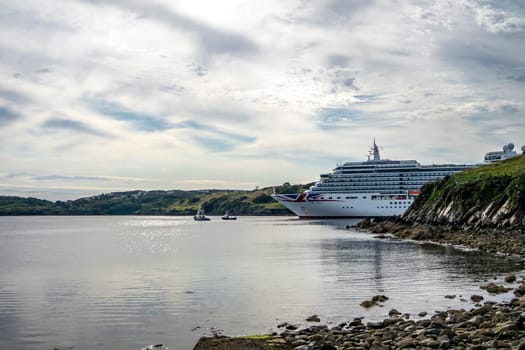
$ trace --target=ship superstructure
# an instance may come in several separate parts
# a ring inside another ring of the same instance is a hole
[[[432,165],[421,165],[415,160],[382,160],[375,139],[367,161],[359,162],[348,162],[338,166],[329,173],[320,175],[320,180],[303,193],[297,194],[275,194],[271,196],[301,218],[361,217],[375,217],[401,215],[414,200],[419,193],[420,188],[426,183],[440,179],[446,176],[474,166],[465,164],[461,165],[452,164]]]
[[[484,159],[485,163],[491,163],[503,160],[514,157],[518,155],[516,151],[514,151],[514,144],[512,143],[508,143],[502,147],[502,151],[495,151],[486,153]],[[525,146],[521,146],[523,147],[521,149],[524,154],[525,152]]]

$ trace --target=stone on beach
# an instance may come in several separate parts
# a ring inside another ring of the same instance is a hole
[[[470,299],[474,302],[477,302],[475,303],[479,302],[484,299],[483,296],[477,295],[472,295]]]
[[[512,283],[516,281],[516,277],[513,273],[512,275],[509,275],[504,278],[504,281],[508,283]]]
[[[360,306],[367,308],[369,308],[377,304],[372,301],[368,300],[364,300],[364,301],[360,303]]]
[[[274,338],[272,337],[262,338],[253,337],[255,338],[245,337],[201,337],[193,349],[194,350],[289,350],[291,346],[278,337]]]
[[[520,302],[521,297],[516,297],[509,302],[486,302],[469,310],[461,309],[449,309],[445,311],[436,311],[431,317],[415,321],[403,318],[400,311],[392,309],[388,312],[389,317],[381,321],[368,322],[364,324],[362,318],[358,317],[350,321],[341,323],[331,328],[325,325],[312,325],[306,328],[298,327],[285,323],[279,325],[280,329],[286,328],[283,332],[264,336],[242,337],[231,337],[217,336],[200,339],[193,350],[335,350],[369,349],[378,350],[411,348],[422,349],[488,349],[492,348],[525,349],[525,303]],[[482,297],[473,295],[474,302],[481,302]],[[428,315],[424,312],[418,315],[423,317]]]
[[[369,349],[380,350],[396,348],[439,349],[487,349],[492,348],[525,349],[525,305],[518,303],[517,302],[503,303],[487,302],[483,305],[469,310],[461,309],[451,309],[444,311],[437,311],[429,318],[415,321],[402,318],[400,312],[394,308],[389,311],[389,317],[381,321],[367,322],[363,324],[362,318],[355,318],[351,321],[341,323],[331,328],[325,325],[316,325],[291,331],[287,329],[280,334],[275,333],[267,336],[242,337],[228,338],[219,336],[201,339],[193,350],[335,350]]]
[[[401,314],[398,310],[394,309],[391,309],[388,314],[391,317],[401,315]]]
[[[497,285],[494,283],[489,283],[488,285],[482,286],[480,288],[485,290],[489,293],[493,294],[497,294],[504,293],[512,289],[513,288],[508,288],[501,285]]]
[[[377,295],[372,298],[372,302],[378,303],[379,302],[384,302],[388,300],[389,298],[384,295]]]
[[[376,295],[370,300],[365,300],[360,303],[360,306],[367,308],[369,308],[380,304],[378,303],[384,302],[389,299],[389,298],[383,295]]]
[[[309,317],[306,320],[306,321],[311,322],[320,322],[320,318],[316,315],[313,315]]]
[[[525,296],[525,283],[524,281],[521,285],[514,290],[514,294],[517,296]]]

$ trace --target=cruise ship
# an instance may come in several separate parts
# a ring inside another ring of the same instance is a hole
[[[470,168],[476,165],[457,165],[453,164],[433,165],[421,165],[415,160],[395,160],[381,159],[379,149],[374,141],[367,160],[360,162],[348,162],[338,166],[330,173],[320,175],[320,180],[303,193],[295,194],[272,194],[272,197],[301,218],[331,218],[354,217],[376,217],[402,215],[419,193],[420,189],[425,183],[441,179],[448,175]]]

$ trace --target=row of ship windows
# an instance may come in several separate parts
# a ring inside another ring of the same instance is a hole
[[[368,187],[364,188],[354,187],[315,187],[310,190],[318,192],[357,192],[366,193],[374,191],[378,191],[382,192],[386,191],[403,192],[407,190],[416,190],[421,187],[402,186],[388,187],[384,186],[382,187]]]
[[[403,191],[415,189],[419,189],[419,187],[415,188],[409,187],[402,188],[398,187],[399,188],[388,187],[390,188],[384,188],[374,189],[386,195],[398,195],[400,192],[400,190]],[[350,192],[348,188],[330,188],[330,193],[346,193]],[[351,192],[356,193],[370,193],[370,187],[365,189],[352,189]],[[316,188],[311,189],[311,193],[313,194],[326,193],[322,189]],[[359,197],[352,197],[346,198],[347,199],[356,199]],[[323,197],[324,200],[328,197]]]
[[[367,174],[351,175],[351,176],[343,174],[330,174],[327,176],[320,176],[323,178],[328,178],[351,179],[370,179],[393,178],[417,178],[440,177],[445,177],[447,174],[431,173],[433,174],[391,174],[385,175]]]
[[[418,176],[416,177],[385,177],[377,178],[373,177],[345,178],[340,178],[334,177],[326,178],[322,179],[322,182],[368,182],[391,181],[420,181],[428,179],[440,179],[444,177],[440,176]]]
[[[442,174],[436,173],[426,174],[422,173],[420,174],[414,173],[412,174],[354,174],[350,175],[344,174],[330,174],[320,177],[327,178],[340,178],[355,179],[366,178],[370,179],[391,178],[406,178],[429,177],[443,177],[447,174]]]
[[[416,172],[408,173],[393,172],[387,173],[354,173],[342,172],[344,173],[336,172],[338,173],[324,174],[321,175],[325,177],[331,176],[336,177],[388,177],[399,176],[404,177],[427,176],[443,176],[450,175],[450,172],[424,172],[414,173]]]
[[[407,168],[400,168],[378,169],[356,168],[352,169],[348,168],[337,168],[333,170],[339,172],[348,174],[357,173],[397,173],[401,172],[406,173],[449,173],[455,171],[461,171],[467,169],[464,167],[446,167],[448,168],[433,169],[425,168],[421,169]]]
[[[406,207],[407,203],[408,203],[409,206],[412,202],[410,199],[408,202],[396,202],[395,200],[394,202],[390,201],[389,204],[392,205],[400,205],[404,204],[406,209]],[[348,195],[345,199],[358,199],[358,197],[354,196],[349,197]],[[362,198],[367,200],[367,196],[363,196]],[[333,199],[333,197],[331,196],[327,198],[329,199]],[[327,199],[324,197],[320,197],[320,199]],[[336,197],[336,199],[341,199],[341,197]],[[344,206],[343,208],[345,208]],[[348,208],[347,206],[346,208]],[[381,208],[383,208],[382,206]],[[396,206],[395,208],[397,208]]]
[[[355,189],[364,188],[371,188],[369,189],[378,188],[395,188],[404,187],[418,189],[424,185],[424,183],[414,184],[410,184],[404,183],[402,184],[395,183],[391,184],[379,184],[369,185],[363,184],[359,185],[353,184],[323,184],[314,186],[312,187],[319,188],[326,188],[330,189],[335,188],[357,188]]]
[[[377,179],[366,177],[361,178],[343,179],[338,179],[332,178],[326,179],[322,179],[318,182],[322,183],[335,182],[362,182],[371,183],[384,182],[388,183],[393,182],[407,182],[414,181],[418,182],[425,181],[441,179],[441,176],[422,176],[418,177],[394,177]]]
[[[398,186],[409,186],[416,187],[417,185],[417,188],[421,187],[426,182],[412,183],[404,182],[402,183],[398,182],[395,182],[391,183],[383,183],[365,184],[361,184],[331,183],[322,183],[314,186],[317,187],[345,187],[350,188],[357,187],[355,188],[364,187],[369,187],[371,188],[381,186],[397,187]]]
[[[386,182],[364,183],[350,183],[332,182],[330,183],[322,182],[314,186],[316,187],[335,187],[339,186],[352,187],[363,187],[386,186],[418,186],[420,187],[426,183],[425,181],[394,181],[390,182]]]
[[[399,172],[400,171],[396,172],[336,172],[325,174],[320,175],[349,176],[347,175],[356,176],[407,176],[428,175],[449,175],[450,173],[449,171],[433,172],[403,172],[405,171]]]
[[[377,206],[377,208],[386,209],[390,208],[391,209],[398,209],[396,208],[404,209],[402,208],[406,209],[409,207],[405,205],[406,206]],[[352,209],[355,207],[351,206],[344,206],[341,208],[346,209]]]
[[[398,206],[400,207],[396,206],[377,206],[378,210],[380,207],[381,209],[388,208],[386,209],[390,208],[392,209],[393,208],[405,208],[405,209],[409,207],[405,205],[406,206]]]
[[[388,183],[366,184],[344,184],[338,183],[326,184],[320,184],[313,187],[324,188],[340,187],[351,188],[358,188],[362,187],[369,188],[382,187],[389,186],[387,187],[409,186],[418,188],[421,187],[424,183],[425,182],[422,182],[418,183],[394,183],[388,184]]]
[[[436,176],[418,176],[420,177],[415,177],[405,178],[401,177],[379,178],[372,178],[368,177],[347,179],[343,178],[334,178],[324,179],[322,183],[335,182],[367,182],[371,183],[380,182],[397,182],[402,181],[406,182],[415,181],[428,181],[428,179],[438,179],[442,177]]]

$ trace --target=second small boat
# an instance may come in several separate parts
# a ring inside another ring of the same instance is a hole
[[[237,220],[237,217],[230,215],[228,211],[222,216],[223,221],[224,220]]]

